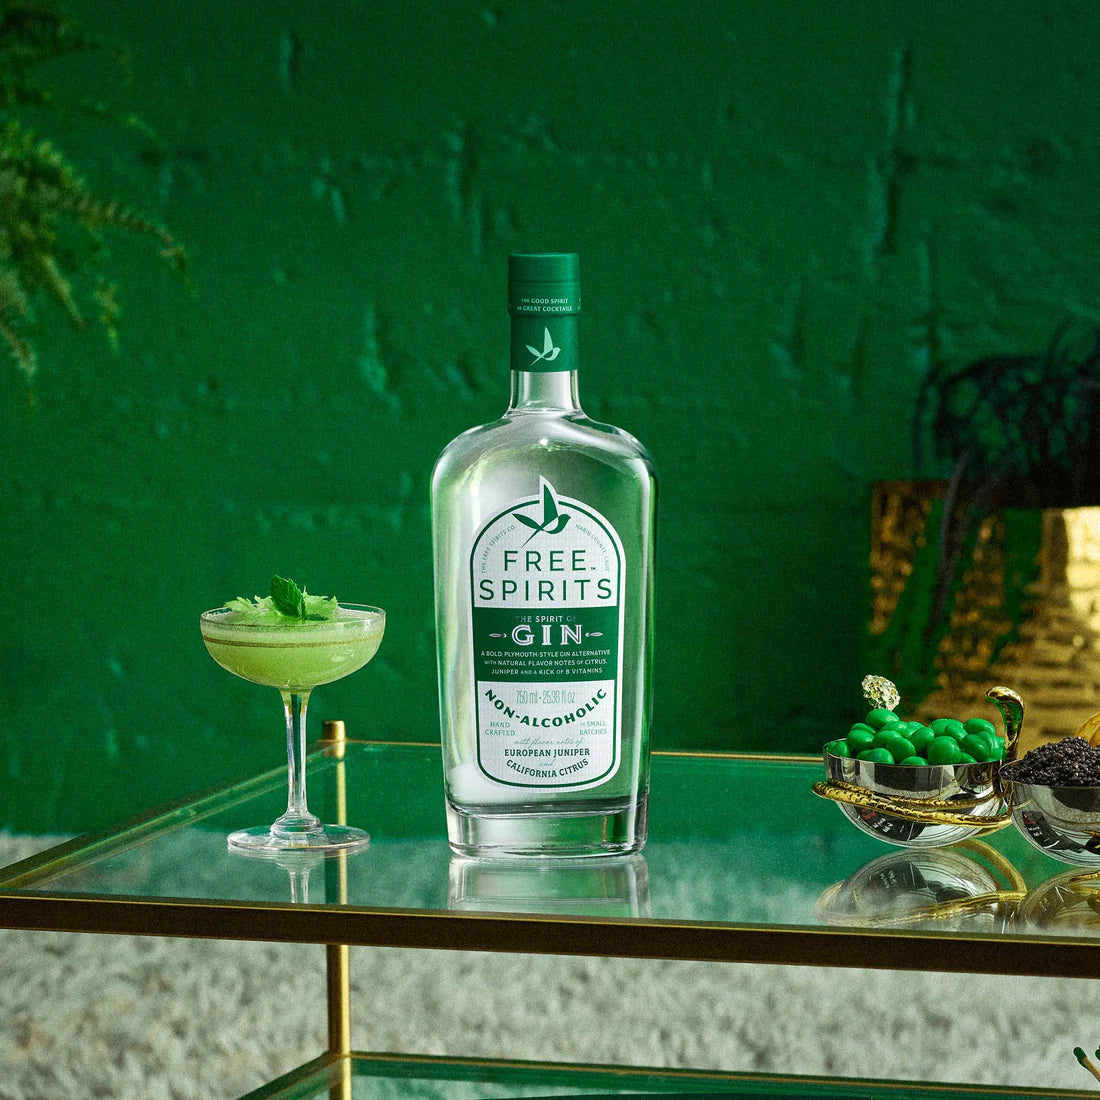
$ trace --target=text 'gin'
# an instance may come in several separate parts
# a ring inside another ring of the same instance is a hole
[[[575,253],[510,256],[511,400],[502,418],[459,435],[441,454],[432,477],[432,511],[441,719],[449,840],[455,852],[480,856],[601,855],[638,851],[646,841],[656,482],[651,458],[630,434],[586,417],[578,401],[579,264]]]

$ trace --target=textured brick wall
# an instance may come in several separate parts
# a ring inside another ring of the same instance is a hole
[[[507,395],[504,258],[512,250],[579,250],[585,282],[583,394],[588,412],[631,429],[650,445],[662,475],[656,746],[814,748],[858,705],[860,633],[866,620],[869,484],[913,474],[908,427],[915,387],[932,360],[1039,348],[1067,314],[1097,319],[1095,4],[1039,2],[626,5],[596,0],[527,0],[523,3],[227,4],[82,0],[73,7],[98,31],[134,47],[134,97],[127,99],[106,58],[55,65],[58,81],[135,106],[167,139],[157,152],[105,124],[38,119],[100,189],[156,212],[190,245],[195,299],[153,264],[144,242],[110,238],[125,311],[120,355],[40,309],[41,374],[32,418],[15,371],[0,371],[3,756],[7,780],[0,824],[72,828],[97,823],[211,780],[280,760],[277,699],[216,669],[198,642],[197,612],[236,593],[261,589],[275,570],[391,610],[388,638],[371,668],[316,695],[313,717],[344,716],[353,734],[425,740],[436,738],[427,481],[438,448],[461,429],[499,414]]]

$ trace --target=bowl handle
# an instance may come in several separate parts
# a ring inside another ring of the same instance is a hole
[[[985,695],[1000,712],[1004,721],[1006,746],[1004,764],[1016,760],[1024,715],[1024,704],[1019,694],[1011,688],[1000,686],[990,688]]]
[[[986,692],[986,696],[1000,712],[1005,726],[1005,754],[1001,768],[996,769],[993,779],[994,789],[1011,808],[1013,789],[1011,781],[1004,779],[1001,773],[1003,766],[1016,760],[1017,756],[1024,715],[1024,706],[1021,696],[1011,688],[996,685]]]
[[[814,783],[813,792],[821,797],[922,824],[938,824],[974,828],[984,833],[994,832],[1008,824],[1010,817],[1007,813],[985,816],[957,812],[958,801],[927,799],[910,799],[899,796],[884,796],[841,780],[831,779]]]

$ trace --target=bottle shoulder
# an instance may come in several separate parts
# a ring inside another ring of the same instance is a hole
[[[534,453],[543,452],[548,456],[586,457],[601,464],[639,467],[654,476],[653,461],[647,449],[635,436],[620,428],[591,419],[583,413],[543,413],[525,412],[505,416],[467,430],[448,443],[436,461],[435,478],[475,465],[506,463],[511,455],[529,457]]]
[[[594,420],[582,413],[541,413],[531,412],[508,415],[471,428],[457,436],[444,448],[441,457],[451,452],[474,453],[519,449],[550,444],[603,451],[626,458],[637,458],[652,462],[647,449],[635,436],[621,428]]]

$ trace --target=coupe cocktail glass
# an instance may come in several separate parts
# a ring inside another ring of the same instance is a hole
[[[377,651],[385,629],[385,612],[377,607],[339,603],[333,618],[318,621],[308,620],[253,621],[224,606],[201,614],[201,633],[207,649],[218,665],[247,680],[279,689],[283,699],[286,721],[289,793],[287,811],[271,825],[249,828],[232,833],[227,840],[230,850],[257,855],[277,856],[283,853],[309,851],[325,853],[358,849],[369,843],[369,834],[361,829],[322,823],[307,807],[305,761],[307,704],[313,687],[335,681],[366,665]]]

